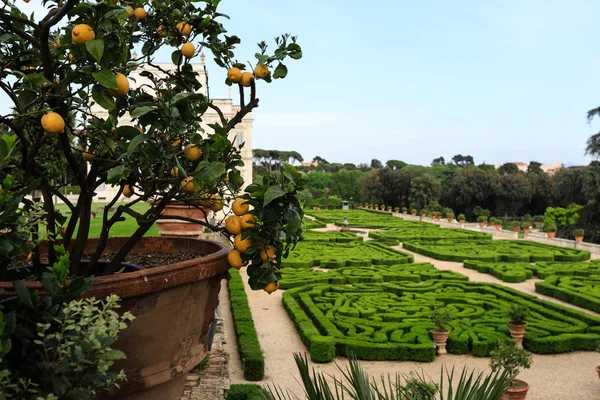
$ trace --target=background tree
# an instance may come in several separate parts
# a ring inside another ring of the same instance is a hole
[[[354,202],[358,202],[361,198],[361,192],[363,172],[356,170],[349,171],[341,168],[338,172],[331,174],[330,185],[331,193],[339,197],[343,200],[348,200],[352,199]]]
[[[532,195],[532,189],[529,181],[523,172],[517,170],[517,173],[508,173],[499,177],[499,184],[495,192],[496,204],[494,211],[495,215],[501,216],[504,215],[513,216],[522,215],[528,211],[525,206],[530,203]]]
[[[469,165],[474,165],[474,161],[472,156],[468,155],[467,156],[463,156],[460,154],[453,156],[452,160],[454,164],[461,167]]]
[[[377,159],[372,159],[371,162],[371,168],[378,169],[379,169],[383,168],[383,164]]]
[[[441,185],[434,177],[426,174],[413,178],[410,183],[409,196],[409,204],[415,204],[417,209],[425,208],[428,204],[438,201],[440,197]]]
[[[473,210],[475,206],[480,206],[488,209],[493,208],[493,203],[494,190],[497,185],[498,175],[494,172],[482,170],[474,166],[466,166],[457,173],[453,180],[451,189],[453,197],[459,212],[464,212],[470,219],[473,215]]]
[[[361,188],[361,202],[364,203],[381,204],[383,201],[383,187],[377,170],[373,170],[375,171],[370,171],[363,174]]]
[[[517,165],[513,163],[509,162],[500,166],[497,171],[500,175],[511,174],[516,174],[520,172],[520,171]]]
[[[407,165],[406,163],[400,160],[389,160],[386,162],[386,166],[391,169],[395,170],[396,169],[400,169]]]
[[[439,157],[432,160],[431,166],[434,166],[445,165],[445,161],[444,157]]]

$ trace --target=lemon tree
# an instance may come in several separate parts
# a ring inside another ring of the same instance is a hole
[[[66,0],[43,2],[46,15],[27,16],[20,10],[21,0],[8,0],[0,10],[0,88],[10,102],[11,110],[0,117],[0,129],[5,136],[17,138],[10,162],[3,164],[2,177],[13,176],[15,192],[33,185],[43,199],[44,219],[39,236],[53,240],[61,236],[66,246],[71,246],[71,276],[113,274],[129,252],[160,216],[167,204],[177,201],[218,211],[238,196],[249,203],[235,208],[245,211],[231,225],[230,237],[238,252],[230,257],[236,266],[252,263],[250,270],[253,287],[273,289],[279,278],[277,267],[282,255],[300,238],[302,179],[289,165],[280,177],[263,185],[251,185],[245,194],[239,192],[245,184],[238,169],[243,165],[240,148],[229,139],[229,132],[259,104],[260,86],[286,77],[288,69],[284,63],[301,58],[302,51],[295,38],[287,34],[277,37],[272,46],[260,41],[253,62],[244,63],[237,60],[234,49],[242,44],[239,37],[227,31],[224,24],[228,17],[218,10],[220,0],[185,1],[116,0],[96,1]],[[201,52],[211,55],[212,61],[223,70],[220,79],[239,90],[240,110],[229,118],[202,90],[203,81],[191,65]],[[88,237],[92,202],[95,190],[104,183],[121,188],[101,216],[103,224],[99,241],[90,263],[84,270],[80,263]],[[97,262],[107,243],[112,227],[122,221],[126,214],[136,219],[139,227],[105,268]],[[156,62],[157,51],[170,48],[174,70],[162,70]],[[210,109],[220,118],[206,133],[201,126],[203,116]],[[61,186],[80,187],[80,197],[73,203],[60,192]],[[69,208],[70,218],[60,214],[53,204],[53,196],[58,196]],[[226,231],[224,221],[211,222],[207,220],[192,220],[216,231]],[[139,70],[149,83],[135,86],[130,77],[133,70]],[[139,213],[131,207],[138,202],[151,202],[148,212]],[[31,257],[37,272],[41,273],[38,249],[34,247]],[[121,196],[133,197],[130,203],[117,206],[111,215],[110,210]],[[95,105],[108,110],[108,116],[103,118],[91,110]],[[61,168],[48,168],[48,159],[57,159]],[[49,263],[56,258],[50,246]],[[0,242],[0,253],[6,247]]]

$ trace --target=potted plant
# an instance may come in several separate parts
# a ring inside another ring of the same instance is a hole
[[[416,209],[412,209],[411,211],[411,215],[414,216],[416,216],[417,212],[417,211]]]
[[[423,208],[420,212],[421,218],[425,218],[427,214],[426,210],[424,209]],[[412,215],[416,215],[416,211],[418,210],[414,209],[411,211],[415,213]]]
[[[547,237],[551,239],[555,237],[557,229],[557,228],[556,224],[552,223],[549,223],[544,226],[544,230],[547,234]]]
[[[136,318],[119,336],[113,347],[124,352],[128,359],[118,361],[112,368],[124,369],[127,379],[110,398],[135,395],[139,398],[179,399],[186,373],[203,359],[207,352],[205,340],[217,305],[221,281],[230,267],[250,264],[247,270],[251,288],[275,291],[280,276],[277,268],[286,249],[300,238],[303,207],[297,193],[304,188],[303,178],[292,166],[284,165],[281,175],[265,177],[262,185],[249,185],[245,194],[239,192],[244,183],[239,167],[243,165],[241,147],[232,140],[237,124],[248,119],[257,106],[260,87],[287,74],[286,60],[302,58],[295,36],[281,35],[269,49],[263,41],[255,53],[254,68],[236,61],[233,48],[240,48],[240,39],[224,29],[218,2],[141,2],[133,13],[111,2],[68,1],[55,3],[44,15],[26,16],[15,6],[0,11],[0,25],[13,32],[2,39],[2,80],[10,107],[0,118],[3,199],[9,198],[11,207],[3,208],[3,217],[19,222],[16,227],[1,231],[0,297],[6,299],[25,292],[16,282],[45,296],[55,287],[41,284],[44,272],[60,258],[55,245],[63,245],[68,255],[68,280],[94,277],[84,296],[100,298],[112,293],[122,299],[122,310],[133,310]],[[199,54],[194,43],[211,52],[221,79],[239,91],[240,109],[231,115],[209,96],[204,74],[191,64]],[[224,235],[234,243],[235,249],[217,242],[175,237],[143,237],[159,219],[189,221]],[[239,199],[235,214],[241,221],[230,223],[227,231],[223,221],[164,214],[166,208],[177,201],[189,207],[216,210]],[[116,188],[102,214],[99,237],[90,237],[91,214],[95,191],[104,186]],[[173,68],[155,67],[155,54],[166,46],[174,46]],[[72,201],[59,191],[67,182],[80,188],[77,201]],[[128,222],[134,227],[125,237],[115,237],[116,228]],[[132,89],[129,77],[137,71],[145,80]],[[214,113],[215,120],[205,132],[206,111]],[[55,207],[55,197],[66,205],[69,215]],[[260,248],[268,248],[273,256],[262,260]],[[31,235],[22,235],[24,225],[32,225]],[[147,263],[148,269],[132,266],[127,263]],[[40,198],[24,198],[28,193],[42,193]],[[122,197],[131,197],[131,202],[119,203]],[[142,53],[134,57],[133,48]],[[126,120],[135,126],[121,124]]]
[[[385,205],[383,204],[381,204],[379,209],[382,211],[385,211]]]
[[[408,211],[407,207],[402,207],[402,213],[406,215],[408,212]]]
[[[508,312],[509,321],[508,324],[509,331],[511,336],[514,339],[516,348],[522,348],[522,343],[525,333],[527,326],[526,319],[529,313],[528,307],[520,304],[512,304]]]
[[[438,356],[439,355],[447,354],[446,345],[449,333],[449,329],[446,329],[448,325],[452,320],[452,315],[445,305],[444,307],[434,308],[430,315],[430,319],[434,324],[436,328],[435,328],[430,331],[435,344],[436,346]]]
[[[452,222],[452,221],[454,218],[454,213],[446,213],[446,217],[448,220],[448,222]]]
[[[576,229],[573,231],[573,235],[575,239],[576,243],[580,243],[583,241],[584,237],[584,230],[582,229]]]
[[[387,210],[388,212],[392,212],[393,208],[392,206],[387,206]]]
[[[463,214],[459,214],[458,218],[459,222],[462,225],[460,226],[464,226],[464,225],[466,221],[466,216]]]
[[[497,231],[502,229],[503,220],[499,218],[495,218],[494,221],[494,225]]]
[[[364,203],[364,208],[369,208],[369,204],[368,203]]]
[[[530,353],[522,349],[518,348],[513,344],[508,342],[500,342],[496,348],[490,352],[491,359],[490,366],[493,372],[501,371],[508,372],[513,379],[507,389],[503,398],[506,400],[524,400],[529,389],[529,385],[525,382],[521,380],[515,379],[518,375],[519,371],[523,368],[527,369],[531,367],[532,361],[532,357]]]
[[[487,222],[487,217],[485,216],[479,216],[477,219],[477,221],[479,224],[481,228],[485,227],[485,226]]]
[[[530,233],[531,223],[532,222],[526,221],[522,223],[521,226],[524,234],[526,235]]]
[[[395,207],[394,210],[395,213],[400,213],[400,207]]]
[[[520,222],[516,221],[512,221],[511,223],[511,227],[513,232],[518,233],[520,230]]]

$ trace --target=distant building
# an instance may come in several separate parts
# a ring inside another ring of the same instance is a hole
[[[243,118],[243,120],[230,132],[229,139],[236,145],[245,144],[242,150],[242,159],[245,165],[239,169],[246,185],[252,183],[252,125],[253,121],[251,112]],[[145,84],[150,85],[151,83],[148,78],[140,75],[144,71],[149,71],[159,78],[165,74],[157,68],[146,65],[142,69],[132,72],[129,77],[129,81],[132,88],[138,87]],[[218,99],[212,98],[213,103],[223,112],[225,118],[229,120],[240,110],[240,106],[233,104],[230,89],[228,99]],[[209,133],[213,131],[208,125],[221,122],[217,113],[210,107],[202,117],[202,128]],[[98,201],[104,201],[111,200],[117,192],[118,188],[108,185],[103,184],[96,191]],[[207,79],[204,67],[204,55],[201,55],[201,64],[192,64],[193,70],[199,74],[199,79],[203,86],[200,92],[206,96]],[[92,108],[92,112],[99,117],[104,118],[108,117],[108,111],[96,104]],[[165,71],[172,71],[176,69],[176,65],[169,63],[154,63],[156,66]],[[119,125],[132,125],[132,121],[128,114],[119,119]],[[127,201],[128,199],[124,197],[120,200]]]
[[[542,171],[549,175],[554,175],[564,166],[559,162],[554,162],[549,165],[541,165],[540,167]],[[517,166],[519,170],[523,172],[527,172],[528,168],[528,164],[521,162],[510,162]],[[494,163],[495,169],[499,169],[501,165],[498,163]]]
[[[318,167],[319,164],[318,161],[314,161],[312,162],[301,162],[300,165],[302,167],[314,167],[314,168]]]

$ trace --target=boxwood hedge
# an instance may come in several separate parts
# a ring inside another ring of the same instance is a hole
[[[257,334],[241,276],[237,270],[231,268],[230,272],[231,278],[228,284],[231,308],[236,336],[238,345],[238,350],[242,364],[245,379],[249,381],[259,381],[263,379],[264,375],[264,357],[259,343]]]
[[[482,273],[490,274],[506,282],[521,282],[536,276],[542,279],[552,275],[567,276],[581,276],[600,275],[600,261],[584,262],[539,262],[535,263],[519,262],[514,263],[481,261],[475,260],[465,260],[463,265],[467,268],[476,270]]]
[[[429,280],[423,283],[407,282],[396,282],[384,284],[355,284],[351,286],[322,284],[300,287],[288,290],[283,294],[283,303],[308,348],[313,362],[329,362],[337,355],[354,354],[358,359],[373,360],[397,360],[432,361],[435,356],[435,349],[429,333],[433,326],[429,318],[432,309],[444,305],[448,307],[454,316],[448,341],[448,352],[455,354],[471,353],[476,356],[487,356],[499,341],[510,340],[507,324],[507,312],[511,304],[524,304],[531,310],[528,329],[524,341],[525,348],[535,353],[545,354],[594,349],[600,337],[600,319],[499,285],[456,281]]]
[[[316,231],[307,231],[302,235],[304,236],[303,240],[306,241],[329,242],[347,243],[348,242],[363,242],[363,237],[350,232],[338,232],[328,231],[324,232]]]
[[[413,241],[417,240],[422,241],[427,241],[447,239],[478,239],[491,240],[492,236],[485,233],[459,229],[441,229],[438,225],[430,224],[426,224],[429,226],[403,227],[397,227],[382,231],[370,232],[368,237],[384,242],[398,242]]]
[[[403,248],[440,260],[462,262],[466,260],[472,260],[498,262],[526,262],[549,261],[567,261],[571,262],[588,260],[591,256],[589,251],[546,245],[533,242],[509,240],[448,240],[426,241],[408,241],[403,243]]]
[[[600,312],[600,275],[595,275],[583,277],[581,276],[567,276],[551,275],[544,280],[535,284],[536,292],[561,300],[565,302],[585,308],[595,312]]]
[[[317,211],[311,210],[306,210],[306,213],[316,218],[318,222],[327,223],[334,223],[340,226],[346,216],[350,227],[365,228],[375,228],[377,229],[404,226],[434,226],[432,224],[416,221],[406,221],[401,218],[393,216],[388,213],[371,213],[365,210],[321,210]]]

